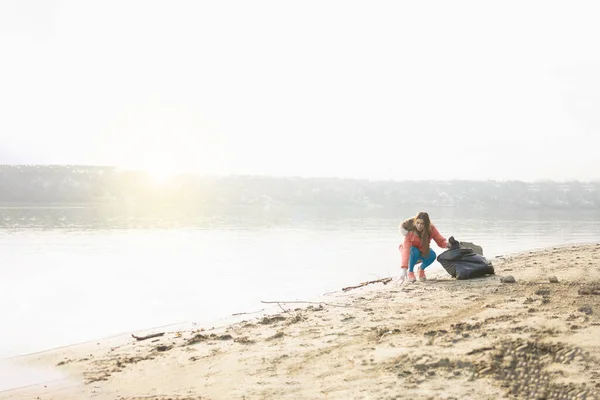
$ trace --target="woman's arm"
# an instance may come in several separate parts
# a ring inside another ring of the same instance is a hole
[[[434,225],[432,223],[431,227],[432,233],[431,231],[431,236],[432,238],[440,248],[447,248],[449,244],[448,243],[447,239],[443,237]]]

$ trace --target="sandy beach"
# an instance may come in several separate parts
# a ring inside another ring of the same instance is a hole
[[[70,400],[75,399],[167,400],[202,399],[463,399],[600,399],[600,243],[550,248],[494,259],[496,275],[465,281],[454,280],[438,265],[429,272],[427,282],[401,283],[395,279],[386,284],[377,283],[300,302],[285,302],[292,299],[263,299],[282,303],[269,305],[272,311],[269,315],[244,315],[224,326],[200,328],[192,324],[132,333],[138,337],[157,336],[142,340],[126,335],[15,358],[9,362],[30,367],[50,369],[62,375],[47,382],[0,392],[0,399]],[[511,275],[515,282],[505,282]]]

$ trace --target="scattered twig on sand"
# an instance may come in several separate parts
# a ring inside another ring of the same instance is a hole
[[[467,355],[472,355],[483,352],[487,351],[494,350],[494,347],[483,347],[481,348],[475,349],[468,352]]]
[[[361,307],[350,306],[352,305],[347,305],[333,304],[324,302],[302,301],[261,301],[261,303],[268,304],[277,304],[281,307],[280,303],[281,304],[313,304],[324,305],[333,307],[354,308],[359,308]]]
[[[132,337],[139,341],[147,340],[148,339],[163,336],[164,334],[164,332],[159,332],[161,333],[148,334],[150,335],[142,336],[137,336],[132,334]]]
[[[342,287],[342,291],[346,291],[362,287],[370,284],[379,283],[383,283],[384,285],[392,281],[392,277],[387,277],[389,278],[384,278],[376,280],[364,282],[356,286],[351,286],[343,288]]]
[[[256,314],[261,312],[265,310],[263,309],[260,310],[252,312],[241,312],[232,314],[232,316],[238,316],[245,315]]]

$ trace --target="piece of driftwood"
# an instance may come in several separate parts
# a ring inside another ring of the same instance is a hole
[[[483,352],[487,351],[494,350],[494,347],[483,347],[481,348],[475,349],[468,352],[467,355],[472,355]]]
[[[324,305],[333,307],[354,308],[360,309],[361,308],[350,305],[345,305],[328,303],[324,302],[302,301],[261,301],[261,303],[268,304],[276,304],[280,305],[280,303],[283,304],[313,304]]]
[[[263,309],[260,310],[251,312],[245,312],[235,313],[231,315],[233,316],[248,315],[252,314],[256,314],[261,312],[265,310]]]
[[[364,282],[356,286],[351,286],[343,288],[342,289],[343,292],[350,290],[362,287],[370,284],[379,283],[383,283],[384,285],[392,281],[392,277],[387,277],[389,278],[384,278],[376,280]]]
[[[155,333],[144,336],[137,336],[132,334],[132,337],[139,341],[147,340],[148,339],[163,336],[164,334],[164,332],[159,332],[161,333]]]

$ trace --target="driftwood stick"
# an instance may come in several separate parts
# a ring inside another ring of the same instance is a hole
[[[281,308],[280,303],[287,304],[312,304],[325,305],[334,307],[353,308],[359,308],[349,305],[345,305],[333,304],[324,302],[302,301],[261,301],[261,303],[268,304],[278,304]]]
[[[157,333],[151,334],[144,336],[137,336],[132,334],[132,337],[139,341],[140,341],[152,338],[159,337],[164,335],[164,332],[160,332],[162,333]]]
[[[252,312],[245,312],[235,313],[231,315],[233,316],[247,315],[259,313],[265,310],[263,309],[260,310]]]
[[[370,284],[379,283],[383,283],[384,285],[392,281],[392,277],[387,277],[389,278],[384,278],[376,280],[364,282],[356,286],[351,286],[343,288],[342,287],[342,291],[346,291],[362,287]]]
[[[475,349],[465,354],[470,355],[471,355],[491,350],[494,350],[494,347],[485,347],[481,348]]]

